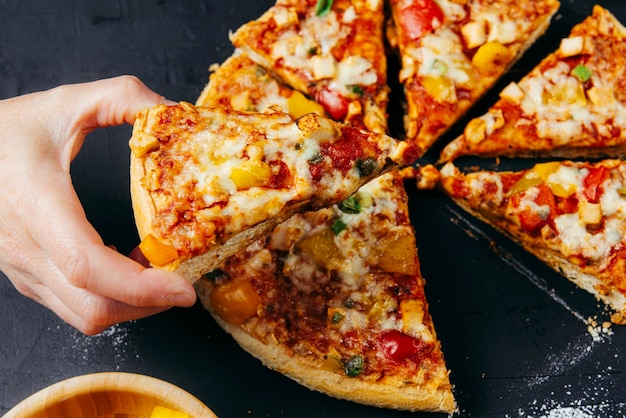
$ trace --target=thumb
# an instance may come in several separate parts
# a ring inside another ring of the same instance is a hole
[[[143,109],[160,104],[175,104],[148,88],[145,84],[136,77],[127,75],[85,83],[59,86],[46,92],[49,105],[42,108],[49,112],[43,119],[55,124],[50,131],[56,133],[55,137],[60,142],[64,142],[66,162],[71,161],[76,155],[82,145],[85,136],[96,128],[115,126],[134,123],[137,113]],[[58,118],[58,109],[64,109],[65,118]]]

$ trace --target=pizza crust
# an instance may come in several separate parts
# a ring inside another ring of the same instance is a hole
[[[507,223],[503,225],[498,224],[489,219],[481,212],[472,208],[465,200],[451,197],[454,202],[461,208],[473,216],[492,227],[524,248],[524,250],[533,255],[546,264],[551,268],[564,276],[582,289],[592,294],[595,298],[609,306],[617,312],[626,312],[626,296],[614,289],[608,287],[596,277],[585,272],[578,266],[570,262],[560,254],[542,245],[540,240],[528,237],[522,232],[518,226],[512,223]]]
[[[292,355],[280,344],[265,343],[245,332],[242,328],[224,321],[212,308],[209,297],[213,287],[211,282],[207,279],[203,279],[195,283],[196,292],[203,306],[209,311],[220,327],[230,334],[243,349],[262,362],[263,365],[286,376],[309,389],[321,392],[334,397],[376,407],[413,411],[445,412],[450,414],[456,410],[456,404],[448,381],[442,382],[434,382],[430,386],[403,385],[401,381],[391,385],[389,379],[381,383],[367,382],[345,376],[336,372],[320,369],[319,364],[297,355]]]

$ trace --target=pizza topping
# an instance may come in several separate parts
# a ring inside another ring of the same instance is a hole
[[[341,120],[348,114],[348,102],[345,97],[336,91],[328,88],[324,88],[316,92],[316,101],[321,104],[329,115],[336,120]]]
[[[508,48],[507,48],[502,44],[498,42],[488,42],[480,46],[472,58],[472,64],[480,73],[489,74],[495,74],[500,71],[502,67],[511,60],[511,54]]]
[[[327,15],[330,11],[332,7],[333,1],[331,0],[317,0],[317,2],[315,10],[317,16],[322,17]]]
[[[445,18],[443,11],[436,1],[432,0],[402,1],[397,0],[397,3],[401,4],[397,15],[399,24],[402,28],[402,32],[408,39],[413,41],[422,38],[425,34],[430,32],[441,26],[444,22]]]
[[[416,355],[424,348],[424,344],[417,339],[401,332],[396,330],[389,330],[381,334],[378,340],[383,354],[392,361],[397,362],[401,362]]]
[[[234,182],[236,187],[240,190],[249,189],[253,187],[259,187],[268,186],[270,182],[271,170],[269,165],[263,161],[259,160],[246,160],[239,165],[232,168],[229,175],[230,179]]]
[[[609,173],[605,166],[601,166],[589,168],[589,172],[585,177],[583,181],[584,188],[583,193],[587,200],[591,203],[598,203],[602,192],[602,185],[608,177]]]
[[[350,377],[355,377],[362,373],[365,366],[364,357],[359,354],[352,356],[344,361],[343,362],[343,367],[346,375]]]
[[[357,197],[353,195],[342,202],[338,205],[338,208],[343,212],[350,214],[356,214],[360,212],[361,211],[361,207],[359,201]]]
[[[243,324],[247,319],[256,314],[261,301],[259,296],[250,282],[245,280],[232,280],[223,285],[218,287],[211,293],[210,298],[212,306],[216,313],[227,322],[237,325]]]
[[[324,115],[324,108],[318,103],[314,101],[309,99],[300,92],[294,90],[287,100],[287,110],[290,115],[297,119],[304,115],[308,113],[315,113],[320,115]]]
[[[139,248],[146,259],[152,263],[153,265],[160,266],[166,265],[174,260],[178,257],[178,251],[174,248],[160,241],[155,237],[149,233],[142,241],[139,245]]]
[[[584,82],[583,83],[587,81],[591,78],[592,74],[591,70],[587,67],[582,64],[578,64],[577,66],[572,69],[571,74],[578,78],[580,82]]]
[[[567,38],[563,38],[561,41],[560,46],[558,51],[560,56],[565,57],[569,57],[577,55],[583,52],[584,40],[584,36],[572,36]]]

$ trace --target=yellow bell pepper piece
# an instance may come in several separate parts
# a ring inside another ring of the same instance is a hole
[[[300,248],[312,258],[316,262],[320,265],[329,270],[338,270],[343,265],[344,261],[340,251],[335,242],[335,233],[330,229],[323,229],[321,231],[306,237],[298,244]]]
[[[472,59],[472,64],[480,73],[487,74],[494,74],[497,70],[502,68],[502,64],[509,60],[510,54],[509,50],[505,46],[498,42],[488,42],[479,47]]]
[[[415,237],[407,229],[406,233],[390,234],[385,237],[378,242],[375,247],[371,249],[371,262],[375,263],[377,267],[384,271],[392,273],[409,274],[417,274],[419,270],[419,266],[415,249]]]
[[[150,417],[151,418],[190,418],[190,416],[186,413],[168,408],[161,406],[155,406]]]
[[[288,99],[287,98],[288,113],[292,116],[297,119],[306,114],[311,113],[315,113],[323,116],[325,113],[324,108],[318,103],[312,100],[308,99],[305,95],[298,91],[294,91]]]
[[[254,187],[258,187],[265,186],[269,183],[271,175],[271,170],[268,164],[260,160],[247,160],[242,164],[232,169],[229,176],[239,190],[248,189]]]
[[[428,93],[440,103],[451,103],[456,101],[456,92],[454,83],[450,78],[443,76],[438,76],[426,75],[421,80],[421,84]]]
[[[158,240],[157,238],[150,234],[145,237],[139,245],[139,248],[143,254],[153,265],[162,266],[171,262],[178,258],[178,253],[176,249]]]
[[[557,160],[554,162],[549,162],[536,164],[533,169],[539,176],[542,180],[546,181],[550,175],[559,170],[560,164]]]
[[[261,300],[253,286],[249,281],[241,280],[233,280],[221,286],[216,287],[212,292],[210,296],[211,305],[217,314],[226,321],[232,324],[241,325],[252,316],[257,313],[258,306],[261,304]]]
[[[559,162],[555,161],[556,162],[551,162],[536,164],[533,169],[543,181],[544,180],[554,195],[563,198],[567,198],[573,195],[576,191],[576,185],[572,183],[553,182],[548,180],[550,176],[558,171],[561,166]]]

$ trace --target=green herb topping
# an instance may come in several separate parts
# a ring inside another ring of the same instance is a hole
[[[354,355],[348,359],[343,362],[343,366],[345,374],[350,377],[355,377],[362,373],[364,366],[364,359],[362,355]]]
[[[331,228],[334,234],[337,235],[347,228],[347,224],[340,219],[336,219],[331,226]]]
[[[315,152],[315,153],[309,160],[310,163],[315,164],[319,163],[323,161],[324,161],[324,157],[321,153],[317,152]]]
[[[350,196],[338,205],[338,207],[342,212],[350,214],[357,214],[361,212],[361,206],[359,201],[356,196]]]
[[[344,317],[345,316],[338,312],[336,312],[332,315],[331,322],[334,326],[335,325],[339,324],[344,318]]]
[[[316,15],[320,17],[326,16],[330,11],[332,7],[333,1],[334,0],[318,0],[316,6]]]
[[[588,81],[591,77],[592,73],[590,69],[582,64],[578,64],[571,72],[572,75],[579,79],[579,81],[584,82]]]
[[[353,93],[358,95],[361,96],[365,93],[364,89],[359,85],[350,85],[346,87],[348,88],[347,89]]]
[[[368,158],[361,160],[357,160],[356,167],[361,177],[365,177],[370,175],[374,172],[377,167],[376,159],[372,158]]]

